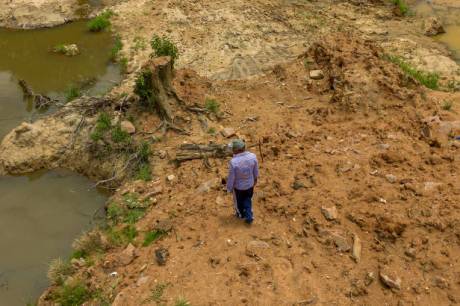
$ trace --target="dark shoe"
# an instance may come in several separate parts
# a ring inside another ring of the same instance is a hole
[[[252,225],[253,221],[254,220],[247,220],[246,218],[245,223],[248,225]]]

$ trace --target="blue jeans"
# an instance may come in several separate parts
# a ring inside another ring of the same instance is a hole
[[[234,189],[235,194],[237,203],[237,212],[238,216],[245,219],[248,224],[252,223],[253,221],[252,203],[253,191],[253,187],[247,190],[242,190]]]

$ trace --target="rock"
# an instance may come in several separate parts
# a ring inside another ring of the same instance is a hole
[[[136,131],[136,129],[134,125],[129,121],[125,120],[121,122],[120,125],[121,130],[129,134],[134,134]]]
[[[338,251],[341,252],[348,252],[351,248],[350,244],[349,243],[346,238],[338,234],[334,233],[333,232],[332,237],[333,241],[336,246]]]
[[[169,251],[166,249],[162,247],[160,248],[155,250],[155,258],[158,265],[163,266],[165,265],[169,256]]]
[[[375,277],[374,272],[368,272],[366,275],[364,282],[366,286],[368,286],[372,284],[375,279]]]
[[[359,263],[361,259],[362,244],[360,238],[355,234],[353,237],[353,244],[352,253],[352,257],[355,261],[355,262]]]
[[[60,45],[56,46],[53,50],[54,53],[59,53],[70,57],[78,55],[80,53],[79,50],[78,46],[75,44],[71,44],[67,45]]]
[[[416,249],[414,248],[409,248],[405,250],[405,255],[413,259],[417,258],[416,257]]]
[[[295,180],[293,184],[292,183],[292,187],[294,190],[298,190],[302,188],[305,188],[305,186],[301,181]]]
[[[402,282],[400,278],[396,276],[391,276],[388,274],[381,271],[379,274],[380,278],[380,279],[384,285],[392,289],[395,289],[400,290],[401,288],[401,284]]]
[[[424,21],[424,34],[427,36],[434,36],[440,34],[445,33],[445,30],[442,24],[437,17],[430,17]]]
[[[234,129],[232,128],[224,128],[221,132],[221,133],[225,138],[229,138],[236,135],[236,133]]]
[[[130,243],[123,251],[120,255],[119,260],[120,264],[124,266],[125,266],[131,263],[134,259],[136,255],[135,252],[135,247]]]
[[[158,156],[162,159],[165,159],[167,156],[167,152],[163,150],[159,150],[158,152]]]
[[[222,196],[217,196],[215,201],[217,205],[223,205],[225,202],[224,198],[220,197]]]
[[[324,78],[324,74],[322,70],[311,70],[309,73],[310,78],[314,80],[319,80]]]
[[[424,193],[428,193],[439,190],[443,184],[439,182],[425,182],[424,185]]]
[[[217,185],[217,180],[215,179],[211,179],[213,180],[209,180],[203,183],[198,187],[196,191],[199,193],[206,193],[210,191]]]
[[[324,216],[327,220],[332,221],[336,219],[337,219],[338,214],[336,206],[333,206],[329,208],[324,206],[322,206],[321,209],[321,211]]]
[[[397,177],[396,176],[391,174],[387,174],[385,177],[388,182],[393,184],[394,183],[397,181]]]
[[[171,174],[172,175],[168,175],[166,178],[168,182],[172,182],[175,181],[176,177],[175,175]]]
[[[261,257],[263,256],[261,256],[264,252],[265,251],[270,248],[270,245],[267,243],[263,241],[254,240],[249,242],[246,247],[246,255],[250,257],[262,258]]]

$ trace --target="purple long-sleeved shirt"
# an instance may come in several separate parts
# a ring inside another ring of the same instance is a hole
[[[229,173],[227,183],[227,190],[231,192],[235,189],[242,190],[246,190],[252,188],[259,175],[258,163],[256,155],[250,152],[246,151],[235,155],[234,156],[229,163]]]

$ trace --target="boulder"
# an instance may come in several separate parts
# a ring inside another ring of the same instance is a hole
[[[426,18],[424,25],[424,34],[427,36],[434,36],[440,34],[445,33],[445,30],[442,24],[437,17],[431,17],[427,19]]]
[[[136,131],[136,129],[132,122],[125,120],[121,122],[120,125],[121,130],[129,134],[134,134]]]
[[[119,259],[119,263],[124,266],[125,266],[131,263],[134,259],[136,255],[136,248],[130,243],[123,251],[120,255]]]
[[[229,138],[234,136],[236,135],[236,131],[232,128],[224,128],[221,132],[221,133],[225,138]]]

